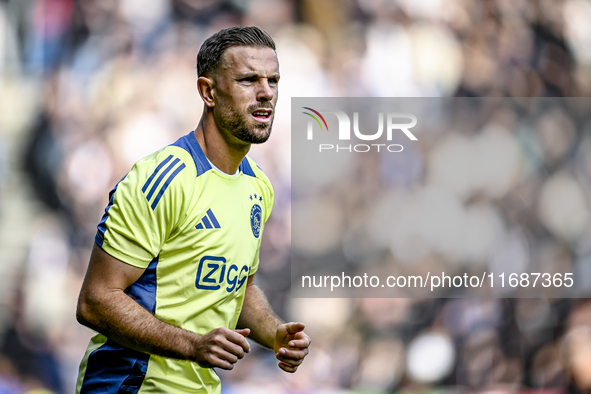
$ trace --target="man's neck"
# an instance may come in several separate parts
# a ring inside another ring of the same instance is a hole
[[[209,160],[220,170],[228,174],[235,174],[238,170],[240,164],[250,149],[250,144],[240,143],[232,144],[224,139],[221,132],[217,128],[213,120],[208,121],[203,117],[195,130],[194,134],[204,153]]]

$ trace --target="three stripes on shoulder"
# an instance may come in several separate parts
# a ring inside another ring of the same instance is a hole
[[[155,209],[162,196],[174,178],[186,167],[184,163],[179,164],[180,160],[179,158],[174,158],[174,155],[170,155],[159,164],[143,186],[142,191],[145,194],[147,190],[146,198],[149,203],[157,189],[158,191],[151,205],[152,210]],[[163,179],[172,171],[172,172],[162,184]],[[151,183],[158,174],[160,174],[153,184]],[[152,184],[151,188],[148,187]]]
[[[158,204],[162,196],[174,178],[186,167],[184,163],[179,164],[180,159],[170,155],[159,164],[143,186],[142,189],[142,193],[144,193],[147,200],[149,202],[157,191],[158,191],[153,200],[151,206],[152,210],[154,210]],[[197,229],[217,229],[221,228],[220,224],[210,208],[208,210],[201,220],[195,227]]]

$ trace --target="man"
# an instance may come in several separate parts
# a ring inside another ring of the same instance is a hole
[[[252,144],[266,142],[271,132],[280,76],[274,42],[269,35],[256,27],[236,27],[220,31],[205,41],[197,57],[198,90],[205,104],[198,128],[171,145],[139,161],[111,192],[109,204],[99,225],[88,269],[79,298],[77,316],[79,322],[99,332],[91,341],[80,367],[77,389],[81,393],[220,393],[220,381],[213,368],[230,369],[251,350],[246,336],[275,351],[281,370],[294,373],[307,354],[310,341],[302,323],[283,323],[272,311],[264,295],[252,280],[257,269],[262,230],[273,206],[273,191],[267,177],[246,155]]]

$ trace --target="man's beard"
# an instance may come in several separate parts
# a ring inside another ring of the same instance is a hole
[[[257,122],[253,125],[248,125],[246,117],[234,110],[234,108],[226,107],[222,112],[218,120],[218,127],[227,130],[228,132],[242,141],[253,144],[258,144],[266,142],[270,136],[272,127],[273,119],[268,123],[261,123]],[[271,103],[268,105],[253,105],[248,108],[246,112],[248,115],[257,109],[262,108],[272,109]]]

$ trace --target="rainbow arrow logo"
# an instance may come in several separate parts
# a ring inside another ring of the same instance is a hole
[[[328,131],[328,127],[326,122],[323,116],[317,111],[311,108],[307,107],[301,107],[308,110],[312,112],[317,115],[321,119],[325,126],[327,131]],[[323,129],[322,124],[321,124],[319,119],[315,116],[312,114],[308,112],[301,112],[311,117],[317,122],[321,129],[322,131]]]

